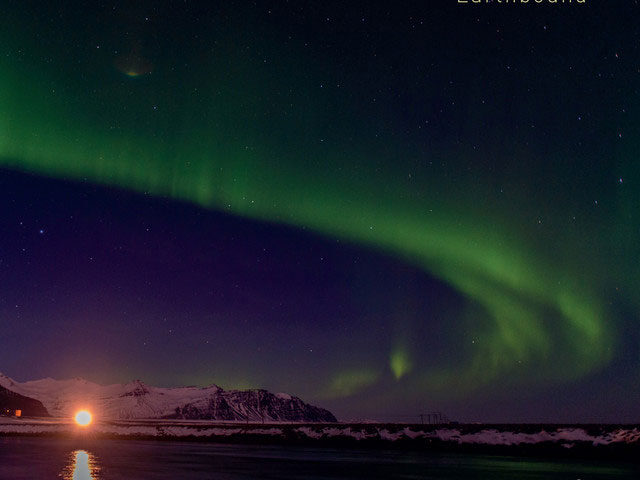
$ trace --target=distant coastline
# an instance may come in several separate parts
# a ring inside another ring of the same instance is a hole
[[[257,423],[165,420],[107,421],[95,425],[89,430],[81,430],[67,419],[24,418],[20,419],[0,418],[0,436],[47,436],[76,438],[80,441],[104,438],[160,440],[169,441],[198,441],[202,442],[307,445],[334,447],[343,446],[362,448],[398,448],[416,450],[438,450],[508,455],[545,456],[576,458],[613,458],[636,462],[640,461],[640,425],[544,425],[540,424],[462,425],[378,424]]]

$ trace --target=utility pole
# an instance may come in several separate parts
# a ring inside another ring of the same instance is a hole
[[[449,422],[447,417],[440,412],[433,412],[429,413],[422,413],[418,415],[420,419],[421,424],[425,425],[425,416],[426,418],[426,424],[431,425],[441,425]]]

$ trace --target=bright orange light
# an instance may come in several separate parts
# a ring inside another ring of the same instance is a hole
[[[84,427],[89,425],[91,423],[92,419],[92,415],[86,410],[82,410],[77,412],[75,416],[75,420],[77,424]]]

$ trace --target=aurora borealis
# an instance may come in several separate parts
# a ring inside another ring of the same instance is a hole
[[[208,383],[289,391],[333,409],[340,418],[392,417],[441,410],[456,418],[488,420],[637,421],[640,392],[639,166],[638,155],[640,65],[638,7],[630,2],[605,8],[595,3],[522,9],[484,5],[473,8],[445,0],[393,8],[373,2],[182,3],[118,2],[98,7],[12,2],[0,43],[0,152],[2,212],[0,315],[5,334],[0,341],[0,370],[20,379],[81,375],[95,380],[128,381],[131,376],[161,383]],[[83,323],[105,334],[87,339],[76,331]],[[46,346],[73,338],[68,355]]]

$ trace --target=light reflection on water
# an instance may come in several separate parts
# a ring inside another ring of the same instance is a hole
[[[99,480],[99,472],[100,468],[96,458],[93,454],[84,450],[76,450],[69,455],[69,463],[64,469],[60,476],[65,480]]]
[[[222,480],[244,480],[256,478],[266,478],[288,480],[360,480],[400,480],[419,479],[442,480],[572,480],[579,479],[618,480],[640,480],[640,468],[636,464],[595,459],[546,459],[531,457],[512,457],[433,451],[371,450],[347,448],[271,445],[246,445],[138,440],[131,439],[121,440],[88,438],[4,437],[0,434],[0,480],[90,479],[95,480],[118,479],[141,480],[208,480],[214,478]]]

